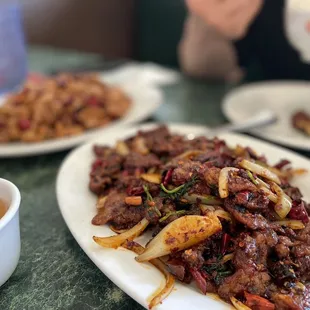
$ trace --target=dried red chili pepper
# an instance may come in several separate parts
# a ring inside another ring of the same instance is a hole
[[[224,255],[226,253],[229,243],[231,239],[230,235],[229,235],[226,233],[224,233],[222,238],[220,251],[221,255]]]

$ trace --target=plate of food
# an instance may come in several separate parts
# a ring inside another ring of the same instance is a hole
[[[231,309],[233,304],[237,309],[308,309],[310,304],[308,283],[310,271],[309,206],[310,191],[309,160],[288,150],[245,136],[234,134],[225,134],[217,138],[210,139],[200,135],[204,129],[200,126],[177,124],[166,126],[148,124],[124,129],[118,129],[72,151],[64,161],[58,174],[56,188],[58,203],[65,222],[78,243],[98,268],[126,293],[146,308],[167,310],[174,309]]]
[[[106,130],[138,122],[150,116],[159,106],[162,102],[162,94],[159,88],[154,86],[122,79],[120,74],[113,74],[110,80],[111,73],[106,74],[94,73],[82,73],[78,74],[68,73],[63,73],[50,77],[34,74],[30,75],[23,87],[14,93],[2,96],[0,100],[0,157],[36,155],[68,149],[102,133]]]
[[[271,109],[277,117],[277,122],[271,125],[259,129],[251,130],[252,134],[279,144],[292,148],[310,151],[310,107],[309,103],[310,93],[310,83],[306,82],[299,82],[269,82],[255,83],[239,87],[227,94],[223,101],[222,108],[224,114],[230,122],[237,122],[251,117],[263,109]],[[296,114],[298,122],[296,124]]]

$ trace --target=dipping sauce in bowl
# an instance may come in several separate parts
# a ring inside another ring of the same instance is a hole
[[[13,273],[17,266],[19,260],[21,244],[20,241],[19,212],[20,202],[21,199],[19,189],[15,185],[8,181],[0,178],[0,287],[8,280]],[[1,310],[3,308],[0,306]]]
[[[0,219],[4,216],[7,210],[7,207],[5,203],[0,199]]]

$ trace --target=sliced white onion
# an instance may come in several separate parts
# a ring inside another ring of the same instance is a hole
[[[212,212],[216,210],[215,209],[214,206],[210,205],[200,204],[199,206],[202,213],[205,214],[208,212]]]
[[[164,263],[159,259],[155,259],[150,261],[153,265],[159,269],[165,276],[166,280],[166,284],[164,288],[157,294],[153,298],[150,302],[149,305],[149,309],[153,308],[162,302],[165,298],[169,296],[172,291],[174,287],[175,282],[175,278],[167,271],[166,270]]]
[[[299,281],[295,283],[296,288],[297,288],[302,291],[305,291],[306,290],[306,286],[302,283]]]
[[[150,151],[147,147],[145,141],[146,140],[142,137],[137,136],[132,142],[134,151],[143,155],[145,155],[149,153]]]
[[[278,199],[277,195],[276,195],[268,189],[263,187],[261,188],[260,189],[267,195],[268,199],[275,203],[277,203]]]
[[[152,173],[148,173],[144,174],[141,174],[140,177],[141,178],[146,181],[152,183],[156,184],[160,184],[161,182],[161,176],[160,174]]]
[[[170,254],[173,252],[183,250],[189,248],[194,245],[201,242],[222,229],[221,223],[215,214],[211,213],[206,216],[201,216],[191,215],[180,217],[169,224],[163,229],[147,244],[145,252],[137,257],[136,260],[140,262],[147,261]]]
[[[277,203],[278,199],[277,195],[273,193],[270,189],[270,185],[261,180],[261,179],[258,178],[256,179],[258,183],[258,188],[264,192],[267,195],[268,199],[275,203]]]
[[[274,182],[278,184],[281,184],[281,182],[278,176],[267,168],[262,166],[258,164],[245,159],[243,159],[239,164],[241,167],[250,171],[265,178]]]
[[[152,264],[158,269],[162,272],[165,277],[166,281],[165,287],[158,292],[156,292],[155,296],[152,298],[149,304],[149,309],[151,309],[162,302],[172,291],[174,287],[175,279],[173,275],[167,271],[166,266],[160,259],[154,259],[150,260],[151,265]],[[125,248],[134,252],[139,255],[143,253],[145,249],[139,244],[135,242],[131,243],[126,241],[123,245]]]
[[[230,260],[232,260],[234,256],[234,253],[231,253],[226,255],[222,258],[221,263],[224,264]]]
[[[198,156],[199,155],[204,154],[206,153],[200,150],[194,150],[196,149],[192,150],[194,149],[186,151],[185,152],[181,154],[174,158],[177,159],[189,159],[194,156]]]
[[[147,174],[152,174],[156,172],[156,167],[152,167],[147,170]]]
[[[229,212],[226,211],[221,209],[217,209],[219,210],[215,210],[214,213],[217,216],[226,220],[230,222],[232,222],[232,218]]]
[[[220,170],[218,186],[219,188],[219,194],[221,198],[227,198],[229,195],[228,182],[229,172],[234,171],[239,171],[239,169],[232,167],[226,167]]]
[[[230,299],[234,307],[238,310],[253,310],[247,306],[240,301],[238,300],[234,297],[230,297]]]
[[[103,247],[112,248],[117,248],[123,244],[126,240],[132,241],[133,240],[137,237],[142,234],[142,233],[146,228],[150,222],[145,218],[140,221],[140,222],[130,229],[125,232],[118,235],[107,237],[101,237],[93,236],[93,240],[98,244]]]
[[[278,197],[278,199],[274,208],[276,213],[278,214],[281,219],[283,219],[287,216],[290,211],[292,207],[292,203],[291,200],[277,184],[273,183],[272,183],[271,187],[276,193]]]
[[[298,230],[306,228],[305,227],[305,225],[301,222],[303,221],[297,220],[292,220],[288,219],[290,220],[284,220],[272,222],[281,226],[283,226],[288,227],[294,230]]]
[[[97,209],[101,209],[104,208],[105,202],[107,198],[107,196],[103,196],[99,197],[97,201],[96,206]]]
[[[290,211],[292,206],[292,203],[290,197],[286,195],[283,191],[277,184],[273,183],[273,189],[276,193],[276,194],[271,191],[270,189],[270,185],[266,183],[258,178],[257,179],[257,180],[259,184],[259,189],[263,191],[266,195],[270,201],[274,202],[276,204],[274,209],[276,213],[279,217],[281,219],[285,218]]]
[[[129,229],[118,229],[113,226],[114,225],[109,225],[109,228],[114,232],[118,234],[120,234],[125,232]]]
[[[258,182],[259,187],[264,187],[270,189],[270,185],[259,178],[256,178],[257,184]]]
[[[115,148],[117,153],[124,156],[128,155],[130,151],[128,147],[125,143],[124,141],[117,141],[116,146]]]

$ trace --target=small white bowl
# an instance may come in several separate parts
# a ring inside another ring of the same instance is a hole
[[[0,178],[0,199],[4,201],[8,207],[6,214],[0,219],[0,286],[4,284],[10,277],[16,268],[20,257],[20,238],[19,215],[19,208],[21,199],[19,190],[15,185],[8,181]]]

